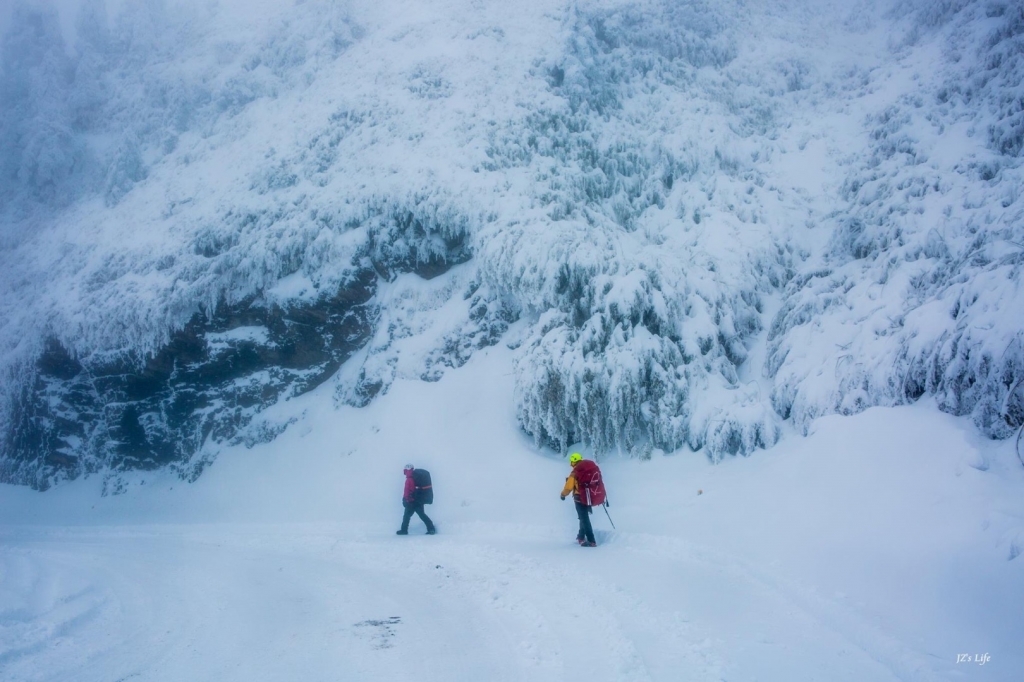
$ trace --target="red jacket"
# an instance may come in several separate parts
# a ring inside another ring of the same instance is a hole
[[[415,484],[413,478],[413,470],[406,470],[405,473],[406,478],[405,480],[403,496],[403,503],[412,504],[415,499]]]

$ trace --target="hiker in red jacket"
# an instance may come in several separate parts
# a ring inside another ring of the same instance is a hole
[[[405,481],[403,496],[404,513],[401,528],[395,534],[400,535],[408,535],[408,527],[412,516],[415,512],[426,525],[428,535],[434,535],[436,531],[434,524],[424,511],[424,504],[432,504],[433,498],[432,486],[429,472],[422,469],[417,469],[411,464],[407,464],[404,469]]]
[[[592,511],[592,507],[604,504],[606,496],[600,470],[595,461],[585,460],[580,453],[572,453],[569,458],[570,465],[572,469],[560,496],[563,501],[571,492],[573,496],[580,525],[577,541],[582,547],[596,547],[596,542],[589,516]]]

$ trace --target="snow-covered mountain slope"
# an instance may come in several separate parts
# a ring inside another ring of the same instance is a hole
[[[744,3],[737,0],[490,3],[454,0],[419,7],[400,2],[118,3],[82,0],[68,41],[59,16],[28,2],[14,6],[2,46],[0,316],[0,477],[40,488],[87,473],[167,466],[194,480],[225,443],[255,443],[275,437],[288,425],[263,418],[267,407],[330,381],[337,404],[367,405],[403,377],[431,380],[499,341],[515,348],[515,416],[536,444],[561,449],[576,441],[645,458],[654,448],[703,450],[711,460],[774,445],[788,420],[806,431],[815,417],[937,397],[940,410],[972,417],[986,435],[1003,438],[1024,423],[1024,306],[1020,306],[1020,117],[1021,3],[835,2]]]
[[[43,494],[18,486],[0,487],[0,678],[14,682],[217,679],[225,682],[275,680],[564,680],[582,675],[596,681],[756,680],[857,682],[1020,679],[1023,613],[1024,474],[1010,444],[981,438],[967,419],[950,417],[923,403],[818,419],[807,438],[790,437],[761,456],[712,464],[702,457],[657,455],[642,463],[613,457],[602,462],[616,531],[596,509],[597,549],[577,547],[575,510],[557,498],[569,466],[559,456],[540,456],[513,417],[513,353],[501,346],[482,351],[437,382],[398,379],[388,393],[364,408],[332,407],[330,384],[270,409],[278,420],[302,419],[272,443],[227,448],[202,478],[187,486],[168,471],[135,473],[123,494],[101,497],[99,476],[69,482]],[[415,519],[408,538],[393,535],[401,516],[402,467],[408,460],[431,471],[436,492],[428,511],[441,532],[432,538]]]

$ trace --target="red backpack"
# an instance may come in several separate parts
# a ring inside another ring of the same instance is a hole
[[[595,462],[588,460],[581,460],[573,469],[573,475],[577,483],[577,495],[581,503],[590,506],[598,506],[604,504],[606,497],[606,492],[599,467]]]

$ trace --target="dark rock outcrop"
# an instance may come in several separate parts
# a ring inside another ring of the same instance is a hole
[[[4,436],[0,475],[2,481],[46,489],[56,482],[103,470],[116,472],[170,467],[192,481],[211,460],[202,453],[207,444],[243,442],[250,445],[273,438],[283,427],[252,426],[254,416],[279,400],[312,390],[331,376],[352,353],[363,346],[372,334],[374,310],[371,301],[377,286],[377,274],[368,268],[332,295],[311,302],[282,307],[253,298],[234,305],[222,305],[211,315],[198,314],[154,356],[142,359],[127,357],[77,359],[52,339],[36,363],[34,380],[26,385],[15,408],[12,428]]]

